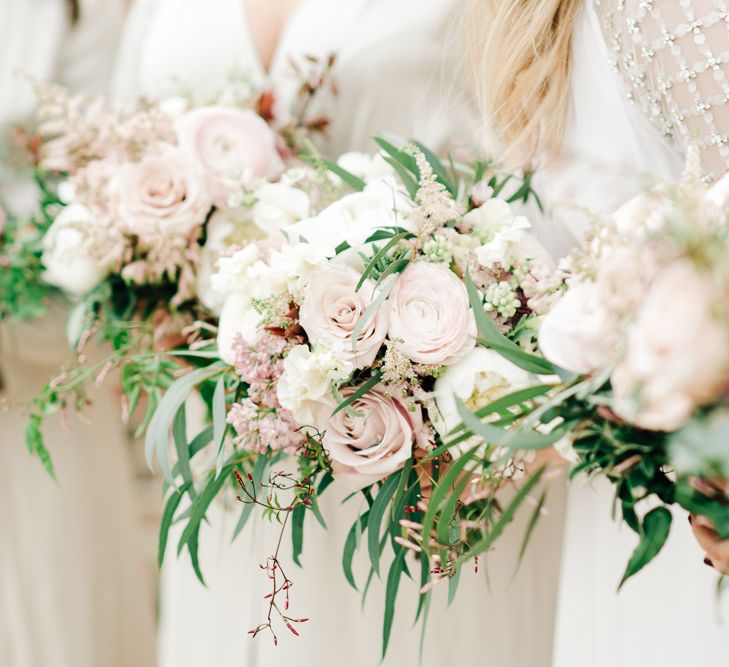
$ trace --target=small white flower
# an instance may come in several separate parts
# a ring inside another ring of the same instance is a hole
[[[277,389],[278,400],[283,407],[291,411],[297,423],[303,426],[315,424],[315,416],[325,403],[335,407],[332,388],[348,378],[353,370],[353,365],[330,350],[323,348],[312,350],[306,345],[298,345],[291,350],[284,360],[284,372],[279,381]]]

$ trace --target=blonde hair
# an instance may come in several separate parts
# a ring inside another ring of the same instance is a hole
[[[568,111],[572,32],[582,0],[468,0],[469,4],[464,15],[466,58],[472,83],[488,126],[498,138],[507,161],[522,166],[528,165],[539,152],[549,157],[556,157],[561,145]]]

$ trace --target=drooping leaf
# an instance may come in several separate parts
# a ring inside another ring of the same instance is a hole
[[[509,431],[480,421],[457,396],[456,399],[456,406],[463,423],[470,432],[482,438],[488,445],[498,445],[514,450],[537,450],[549,447],[562,438],[565,432],[564,425],[560,425],[547,434],[542,434],[534,431],[517,429]]]
[[[528,372],[538,374],[555,374],[555,368],[551,363],[539,356],[526,352],[515,343],[498,331],[484,309],[482,300],[468,272],[465,277],[465,283],[479,334],[479,342],[501,354],[505,358]]]
[[[367,523],[370,511],[366,510],[355,522],[352,526],[345,541],[342,559],[342,565],[345,577],[354,590],[358,590],[352,569],[352,561],[358,547],[362,534]]]
[[[623,586],[627,580],[638,572],[657,556],[668,538],[672,521],[672,515],[666,507],[657,507],[646,514],[643,521],[642,535],[639,543],[632,555],[620,583],[619,588]]]
[[[369,515],[367,527],[368,539],[368,551],[373,570],[379,575],[379,563],[381,554],[380,527],[388,505],[396,491],[400,480],[398,475],[394,474],[388,477],[384,482],[375,498]]]
[[[224,445],[225,437],[228,425],[226,419],[227,413],[225,391],[225,373],[216,382],[213,398],[212,407],[212,412],[214,435],[213,440],[216,453],[216,474],[220,474],[222,468],[224,457]]]
[[[191,484],[191,482],[187,482],[179,489],[173,489],[170,494],[164,508],[160,526],[158,544],[158,567],[162,567],[171,525],[180,502],[185,493]]]
[[[373,372],[371,377],[337,406],[332,414],[332,416],[336,415],[337,413],[346,408],[369,391],[381,381],[381,371],[377,369],[373,371]]]
[[[335,162],[326,158],[321,158],[321,161],[327,169],[336,175],[340,178],[355,191],[361,191],[366,187],[366,182],[357,176],[346,170]]]
[[[192,474],[190,464],[190,453],[187,441],[186,408],[184,402],[179,408],[175,416],[173,427],[173,436],[177,457],[176,467],[178,468],[184,483],[192,483]]]
[[[292,558],[297,566],[301,567],[300,557],[303,549],[303,533],[306,510],[305,506],[299,504],[292,512],[292,551],[293,549]]]
[[[386,586],[386,592],[383,625],[383,633],[382,656],[383,660],[386,655],[390,637],[394,615],[396,599],[404,564],[405,549],[399,551],[393,561],[389,571]]]

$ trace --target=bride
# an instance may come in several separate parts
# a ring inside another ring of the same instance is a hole
[[[470,145],[477,133],[476,116],[459,81],[460,44],[452,42],[452,26],[461,3],[452,0],[376,0],[152,0],[136,0],[126,28],[115,73],[115,95],[127,99],[141,94],[158,98],[177,93],[180,83],[198,92],[220,84],[232,66],[248,71],[257,82],[271,81],[285,106],[292,95],[291,63],[310,55],[338,54],[334,73],[339,93],[331,108],[316,109],[333,120],[321,148],[332,156],[351,150],[372,150],[371,135],[382,131],[420,139],[436,150]],[[296,577],[294,608],[311,617],[300,637],[282,636],[276,649],[265,637],[250,641],[245,632],[260,623],[264,581],[258,568],[274,538],[274,529],[253,520],[233,544],[230,537],[238,516],[217,507],[200,540],[202,565],[209,589],[200,587],[187,560],[168,558],[164,565],[161,604],[161,665],[181,667],[204,664],[253,666],[294,663],[304,665],[379,664],[384,583],[375,580],[364,609],[341,573],[340,556],[344,538],[355,518],[354,507],[338,505],[345,492],[334,488],[321,499],[330,529],[325,534],[314,521],[307,525],[302,569]],[[475,655],[486,653],[494,664],[537,667],[550,665],[553,610],[561,529],[560,488],[550,496],[550,514],[537,530],[529,556],[514,579],[517,556],[524,525],[516,525],[487,563],[489,578],[464,573],[454,607],[446,615],[444,591],[434,600],[424,652],[426,665],[473,664]],[[415,665],[418,659],[418,631],[411,628],[418,588],[405,582],[399,598],[392,644],[385,665]],[[358,581],[367,574],[362,566]]]
[[[726,2],[719,0],[473,0],[470,15],[470,50],[484,108],[512,160],[522,164],[536,157],[543,165],[540,189],[557,219],[565,222],[577,241],[589,223],[580,209],[608,213],[644,189],[652,177],[677,178],[681,172],[684,152],[690,141],[699,147],[707,178],[722,176],[729,167],[729,46]],[[654,563],[616,592],[621,573],[637,540],[631,531],[610,521],[611,488],[603,479],[572,485],[568,503],[553,667],[627,667],[725,664],[729,645],[729,627],[718,620],[729,617],[729,602],[723,598],[719,610],[715,598],[716,575],[701,562],[704,555],[692,538],[686,512],[676,509],[671,538]]]

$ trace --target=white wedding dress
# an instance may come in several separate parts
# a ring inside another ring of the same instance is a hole
[[[24,441],[25,413],[19,408],[3,410],[1,403],[30,401],[59,369],[69,354],[65,333],[65,306],[53,304],[52,314],[42,320],[15,325],[0,322],[0,370],[4,383],[0,390],[0,666],[11,667],[151,667],[154,663],[154,622],[151,574],[146,568],[126,435],[119,418],[118,400],[109,386],[97,391],[94,406],[87,414],[92,423],[83,425],[71,415],[68,428],[63,428],[58,414],[48,418],[45,431],[47,445],[54,459],[58,482],[51,480],[38,461],[28,454]],[[31,115],[35,100],[30,83],[18,75],[19,67],[40,80],[55,79],[77,90],[100,91],[107,83],[124,8],[122,1],[82,0],[80,22],[70,29],[64,0],[0,1],[0,125],[21,122]],[[27,212],[36,202],[31,184],[0,170],[0,198],[16,212]]]
[[[302,572],[292,566],[294,614],[311,617],[297,638],[280,629],[277,649],[266,634],[252,641],[245,633],[263,620],[267,581],[257,565],[271,552],[277,530],[259,521],[252,521],[233,544],[230,538],[239,513],[216,508],[201,534],[201,561],[209,589],[197,584],[186,555],[177,561],[170,552],[163,567],[161,649],[161,666],[267,667],[286,664],[371,667],[379,665],[385,584],[375,580],[363,610],[358,596],[346,583],[340,564],[343,541],[356,516],[353,504],[338,505],[345,492],[333,488],[321,499],[330,529],[325,533],[312,519],[306,524]],[[373,150],[370,136],[381,131],[420,139],[437,150],[454,145],[470,145],[478,134],[478,121],[459,83],[460,44],[449,41],[458,2],[441,0],[302,0],[282,34],[269,74],[284,105],[291,96],[290,60],[337,51],[336,81],[340,92],[331,107],[317,109],[333,118],[323,149],[333,156],[348,150]],[[561,533],[563,486],[557,482],[549,501],[550,513],[537,528],[530,552],[516,577],[514,573],[525,521],[513,526],[486,563],[490,579],[464,571],[458,597],[446,615],[444,590],[439,590],[433,602],[423,660],[425,666],[492,664],[507,667],[547,667],[551,660],[554,600]],[[193,89],[215,88],[234,64],[260,81],[266,77],[248,32],[244,0],[136,0],[126,29],[115,76],[115,93],[122,99],[142,94],[159,97],[176,93],[180,82]],[[417,586],[403,579],[386,665],[418,665],[419,632],[413,628]],[[361,585],[366,575],[364,557],[357,573]],[[288,539],[283,554],[291,554]]]
[[[566,221],[577,240],[586,230],[587,218],[574,204],[607,214],[644,189],[655,177],[678,178],[683,164],[680,148],[686,137],[697,137],[707,171],[720,175],[727,167],[707,139],[713,128],[726,133],[729,108],[714,100],[713,116],[686,114],[686,120],[666,127],[672,105],[680,104],[687,91],[680,71],[704,71],[700,50],[706,44],[722,57],[727,76],[727,27],[712,20],[716,30],[689,32],[687,14],[701,3],[700,17],[711,2],[660,0],[639,5],[638,1],[586,0],[574,32],[571,111],[562,158],[540,175],[538,186],[556,220]],[[722,665],[729,663],[729,599],[715,600],[717,574],[702,563],[703,554],[693,539],[685,511],[675,510],[671,537],[656,560],[617,591],[617,585],[638,539],[630,529],[611,520],[612,487],[602,478],[589,482],[583,477],[575,479],[568,497],[553,667],[672,667]],[[631,91],[638,104],[628,102],[626,86],[614,69],[616,47],[621,73],[627,73],[626,80],[646,85]],[[699,75],[689,99],[696,105],[698,95],[708,96],[705,79]],[[674,47],[664,50],[655,44],[662,34],[671,37]],[[643,45],[654,50],[654,66],[641,59]],[[660,83],[675,96],[669,101],[662,97]],[[660,130],[672,132],[674,140],[670,143]],[[644,115],[643,104],[653,111]]]

